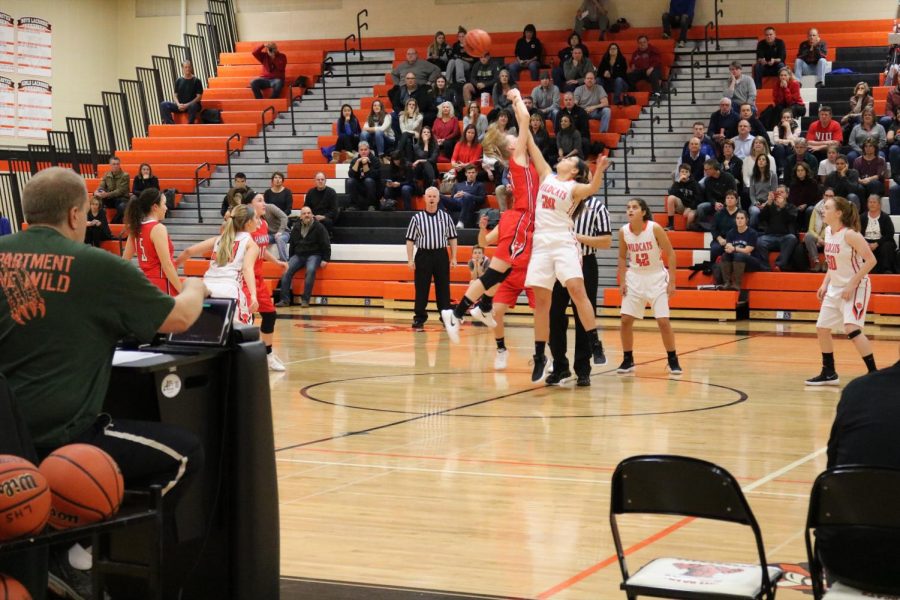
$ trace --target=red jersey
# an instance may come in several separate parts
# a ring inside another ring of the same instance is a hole
[[[266,249],[269,244],[268,224],[260,218],[260,225],[251,235],[254,241],[259,247],[259,257],[254,266],[258,304],[260,313],[275,313],[275,308],[268,283],[263,279],[263,265],[265,258]],[[246,286],[245,281],[243,286],[246,297],[250,297],[249,291]]]
[[[512,191],[514,199],[512,209],[529,213],[534,216],[536,200],[540,183],[540,179],[533,162],[529,160],[527,166],[521,166],[513,159],[509,161],[509,187]]]
[[[257,275],[260,276],[266,250],[269,243],[269,239],[268,226],[265,220],[260,219],[260,226],[251,234],[253,241],[259,246],[259,256],[255,264],[254,269]]]
[[[154,227],[158,226],[160,222],[154,219],[142,222],[140,230],[135,239],[135,249],[139,266],[149,280],[166,293],[171,295],[175,294],[161,266],[161,262],[156,249],[151,239],[151,233]],[[171,238],[167,237],[168,248],[170,257],[174,256],[174,248]]]

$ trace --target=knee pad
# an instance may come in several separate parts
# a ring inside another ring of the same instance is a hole
[[[276,317],[276,312],[267,312],[265,313],[261,313],[262,321],[260,327],[260,331],[265,334],[269,334],[274,332]]]
[[[857,329],[847,334],[847,338],[848,340],[852,340],[856,337],[860,335],[862,333],[861,329]]]
[[[488,270],[479,278],[485,289],[487,290],[500,283],[507,277],[509,270],[503,273],[498,272],[492,268],[488,268]]]

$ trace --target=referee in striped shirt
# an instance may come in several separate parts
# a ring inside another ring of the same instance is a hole
[[[575,233],[582,255],[582,266],[585,290],[595,309],[598,287],[598,269],[595,254],[597,249],[607,249],[611,247],[612,237],[608,211],[600,195],[594,195],[583,201],[584,206],[575,220]],[[553,370],[546,378],[547,385],[558,385],[571,378],[567,356],[566,358],[568,319],[566,311],[571,302],[568,292],[564,286],[557,282],[553,289],[550,313],[550,330],[549,345],[553,360]],[[573,310],[576,324],[574,365],[578,386],[590,386],[591,360],[592,355],[589,338],[577,316],[577,311]]]
[[[427,307],[430,286],[433,278],[435,286],[435,294],[438,311],[450,309],[450,268],[457,265],[457,230],[452,218],[447,212],[438,210],[439,200],[439,190],[435,187],[429,187],[425,192],[425,210],[414,215],[408,227],[406,235],[406,246],[409,268],[414,271],[415,293],[414,317],[412,325],[413,329],[421,329],[428,318]],[[449,259],[447,251],[448,244],[450,249]],[[417,250],[414,257],[414,246]]]

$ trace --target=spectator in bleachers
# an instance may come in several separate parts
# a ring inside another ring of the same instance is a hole
[[[777,169],[774,161],[774,157],[770,154],[769,147],[766,139],[760,136],[752,139],[749,153],[747,157],[740,157],[743,159],[742,174],[742,180],[745,186],[749,187],[752,173],[756,165],[757,158],[761,155],[766,155],[768,160],[768,167],[769,171],[765,174],[765,177],[774,176],[777,180]]]
[[[176,79],[174,86],[174,95],[176,102],[164,101],[159,105],[163,124],[174,124],[172,112],[187,113],[189,124],[195,123],[202,109],[201,100],[203,93],[203,86],[199,79],[195,77],[191,61],[182,61],[182,76]]]
[[[410,72],[404,76],[405,85],[393,88],[387,93],[394,109],[391,126],[396,137],[399,138],[402,132],[400,128],[400,114],[407,106],[409,99],[415,100],[418,110],[422,112],[423,120],[427,119],[433,122],[434,115],[431,111],[435,110],[430,86],[418,84],[415,75]]]
[[[730,139],[735,143],[735,155],[743,160],[751,154],[752,146],[755,139],[751,133],[751,127],[747,120],[741,119],[738,123],[738,134]],[[748,169],[745,166],[745,171]]]
[[[500,110],[497,115],[495,121],[491,124],[497,127],[501,134],[506,134],[517,135],[517,129],[515,125],[511,125],[512,118],[511,113],[507,110]]]
[[[584,158],[583,141],[580,133],[572,124],[571,118],[565,114],[561,114],[559,120],[559,126],[556,132],[557,157],[553,164],[570,157]]]
[[[809,222],[806,233],[804,237],[804,242],[809,260],[809,270],[812,272],[823,272],[827,271],[827,262],[819,260],[819,253],[824,250],[825,238],[825,229],[827,225],[824,220],[824,209],[825,201],[834,198],[834,191],[829,188],[825,190],[822,199],[815,204],[810,214]]]
[[[859,209],[860,205],[860,196],[864,191],[859,182],[859,173],[854,169],[850,168],[847,157],[840,153],[835,160],[835,171],[826,176],[824,184],[827,187],[833,189],[836,197],[844,197],[852,203]]]
[[[778,120],[785,110],[790,110],[794,118],[798,119],[806,113],[805,103],[802,97],[799,83],[794,77],[792,72],[786,68],[782,68],[778,73],[778,79],[773,88],[773,105],[765,109],[760,115],[760,119],[767,128],[775,127]]]
[[[800,44],[794,68],[795,77],[799,80],[805,75],[815,75],[816,79],[816,87],[823,87],[827,64],[827,44],[819,38],[818,30],[812,27],[808,32],[807,40]]]
[[[467,103],[473,100],[480,100],[483,94],[491,94],[498,79],[499,74],[501,70],[501,66],[499,62],[492,59],[490,53],[486,53],[473,64],[469,72],[469,82],[464,85],[463,90],[464,101]]]
[[[751,108],[752,113],[756,115],[756,104],[757,88],[752,78],[742,72],[742,66],[740,62],[735,60],[731,62],[729,68],[730,76],[727,81],[723,94],[723,96],[732,99],[732,110],[739,113],[740,107],[744,104],[749,104]]]
[[[895,118],[898,109],[900,109],[900,79],[897,84],[889,89],[886,97],[885,114],[879,121],[886,130],[890,129],[894,123],[900,120]]]
[[[704,152],[700,139],[696,137],[692,137],[685,145],[680,159],[675,171],[676,178],[679,171],[682,166],[688,166],[694,181],[698,181],[703,178],[704,172],[704,166],[707,160],[711,159],[715,159],[715,155],[710,155]]]
[[[848,140],[848,135],[853,126],[860,122],[863,111],[868,108],[874,110],[874,98],[868,84],[861,81],[856,86],[853,93],[848,102],[848,112],[842,116],[840,122],[843,129],[844,139]]]
[[[535,109],[538,110],[544,119],[554,121],[557,113],[560,107],[560,91],[558,87],[552,83],[550,75],[547,71],[542,71],[540,75],[540,83],[532,90],[531,95]]]
[[[462,86],[468,82],[470,70],[477,58],[469,55],[464,48],[464,42],[466,33],[466,29],[461,26],[458,29],[458,38],[451,48],[450,55],[446,70],[446,75],[448,80],[451,85]]]
[[[488,117],[489,121],[494,121],[501,111],[507,111],[511,110],[511,103],[507,97],[508,92],[512,89],[517,88],[517,84],[512,79],[509,72],[504,68],[499,71],[496,81],[492,89],[493,108]]]
[[[555,144],[546,129],[544,118],[539,113],[531,115],[529,124],[532,137],[544,158],[550,165],[555,161],[556,151]]]
[[[251,81],[250,86],[255,98],[262,99],[262,89],[272,88],[271,98],[279,98],[285,83],[287,59],[286,55],[278,50],[275,42],[268,42],[258,46],[252,53],[255,59],[260,63],[262,67],[260,76]]]
[[[393,147],[395,138],[394,131],[392,127],[392,116],[385,112],[383,104],[379,99],[372,102],[370,113],[365,124],[362,127],[360,138],[361,142],[366,142],[366,148],[370,149],[373,142],[375,146],[375,157],[377,158],[382,156]]]
[[[839,124],[832,119],[832,109],[826,105],[821,105],[818,113],[819,119],[810,124],[806,137],[810,151],[820,160],[824,158],[828,145],[832,142],[843,142],[843,137],[842,130]]]
[[[395,86],[401,86],[405,84],[407,80],[406,75],[410,73],[414,74],[417,85],[422,86],[430,85],[441,73],[441,69],[437,66],[427,60],[419,59],[417,51],[413,48],[408,48],[406,52],[406,60],[400,64],[391,71],[391,78]]]
[[[669,190],[666,199],[667,223],[667,230],[674,230],[674,214],[684,214],[686,227],[690,229],[696,213],[696,209],[704,196],[696,178],[693,174],[691,165],[685,163],[678,166],[676,178]],[[696,141],[699,148],[699,141],[694,138],[690,142]]]
[[[622,96],[627,91],[628,87],[627,79],[628,67],[625,57],[621,54],[618,44],[611,43],[602,57],[596,69],[596,71],[604,88],[607,92],[612,94],[614,104],[619,105],[622,103]]]
[[[98,248],[102,242],[112,239],[112,235],[109,226],[106,213],[99,198],[93,196],[90,200],[89,210],[85,217],[86,219],[86,226],[84,242]]]
[[[724,288],[738,291],[742,290],[743,273],[764,270],[758,247],[758,234],[749,224],[748,214],[743,210],[739,210],[734,214],[735,227],[726,234],[724,251],[720,265]]]
[[[893,117],[888,124],[886,128],[886,142],[889,162],[892,174],[896,178],[900,172],[900,136],[897,135],[900,130],[900,105],[898,105]]]
[[[524,104],[529,115],[535,114],[539,112],[534,105],[533,98],[529,95],[522,95],[523,104]]]
[[[464,170],[464,181],[455,183],[450,194],[440,196],[440,206],[449,213],[459,213],[458,220],[456,228],[471,228],[476,226],[475,220],[476,212],[485,203],[486,193],[483,184],[477,180],[478,168],[473,164],[468,164]]]
[[[431,89],[432,105],[429,112],[434,112],[435,118],[439,112],[439,106],[445,102],[449,102],[452,106],[453,114],[458,117],[461,115],[462,99],[461,92],[448,85],[448,79],[443,75],[439,75],[436,79]],[[431,126],[434,119],[430,122],[425,122],[426,125]]]
[[[105,208],[116,209],[116,214],[113,219],[112,223],[121,223],[123,218],[126,205],[130,198],[129,189],[130,177],[121,167],[121,160],[114,155],[109,160],[110,169],[104,176],[93,196],[101,200]]]
[[[557,117],[554,123],[554,129],[558,136],[561,119],[564,115],[569,117],[574,128],[579,132],[582,142],[582,156],[585,157],[589,155],[590,137],[589,120],[587,112],[575,103],[574,94],[571,92],[566,92],[563,96],[563,106],[557,114]]]
[[[726,192],[733,191],[737,196],[738,182],[731,173],[723,171],[720,163],[714,159],[710,159],[705,162],[704,171],[705,175],[702,185],[704,191],[703,200],[698,206],[694,231],[698,228],[710,230],[710,222],[715,212],[720,212],[725,205]],[[727,230],[722,232],[724,237]],[[735,209],[738,206],[736,200]]]
[[[780,77],[781,70],[784,69],[786,62],[786,48],[783,40],[776,37],[776,32],[774,28],[770,26],[765,28],[764,33],[764,39],[758,42],[756,50],[756,63],[753,69],[753,76],[757,88],[763,87],[763,77],[777,75]]]
[[[472,253],[471,258],[468,262],[468,267],[470,271],[470,282],[480,278],[487,270],[490,264],[490,258],[484,255],[484,249],[478,245],[472,246]]]
[[[133,179],[132,186],[131,198],[136,198],[145,189],[151,188],[162,189],[159,182],[158,178],[152,174],[152,167],[147,163],[140,163],[138,175]]]
[[[465,179],[468,167],[475,167],[476,171],[481,164],[483,157],[483,147],[477,140],[476,132],[474,127],[470,125],[464,129],[462,137],[455,147],[450,162],[452,167],[456,172],[456,177],[459,182]]]
[[[886,147],[887,137],[885,130],[876,120],[874,109],[868,108],[863,111],[861,123],[854,125],[846,140],[851,149],[848,153],[848,159],[852,164],[863,152],[862,144],[870,139],[874,140],[876,145],[876,150],[884,156],[884,148]]]
[[[821,189],[814,173],[806,163],[800,162],[795,165],[791,184],[789,189],[788,202],[797,208],[798,232],[806,229],[808,221],[815,205],[821,197]]]
[[[293,297],[292,284],[294,276],[300,269],[305,268],[304,288],[301,298],[301,307],[309,307],[309,303],[313,289],[317,269],[325,269],[331,259],[331,245],[328,233],[324,227],[316,221],[309,207],[304,206],[301,210],[299,222],[295,223],[290,232],[289,260],[287,268],[281,279],[281,297],[276,307],[291,307]]]
[[[232,186],[223,198],[220,214],[224,217],[229,210],[234,206],[240,204],[243,197],[253,197],[256,195],[254,191],[248,187],[246,175],[242,172],[237,172],[234,176]]]
[[[779,173],[783,173],[785,168],[785,163],[789,154],[791,153],[795,142],[800,139],[800,123],[794,119],[792,111],[789,109],[782,111],[780,123],[773,128],[770,138],[773,142],[772,153],[775,160]]]
[[[721,146],[725,139],[733,138],[737,133],[737,129],[740,119],[738,114],[732,112],[732,103],[731,99],[727,97],[723,97],[719,103],[719,109],[711,114],[707,130],[712,139],[717,145]]]
[[[401,156],[411,159],[413,155],[412,146],[419,137],[423,124],[423,117],[419,110],[418,104],[414,98],[409,98],[405,104],[405,108],[399,117],[400,136],[397,142],[397,151]],[[432,131],[434,134],[434,127]]]
[[[696,0],[670,0],[668,11],[662,14],[663,39],[670,39],[672,27],[677,27],[680,31],[678,43],[679,48],[685,46],[688,34],[692,25],[695,9]]]
[[[785,160],[782,178],[782,183],[789,187],[793,184],[794,169],[797,164],[802,162],[808,165],[811,173],[819,172],[819,162],[815,155],[808,151],[808,141],[804,138],[798,138],[793,145],[793,152],[789,154]],[[835,157],[838,155],[835,150]]]
[[[434,137],[430,127],[423,127],[419,140],[414,144],[413,149],[414,160],[411,165],[413,172],[415,178],[423,184],[422,190],[433,185],[437,174],[438,150],[438,145]]]
[[[637,38],[637,48],[632,55],[629,65],[629,70],[627,74],[627,80],[631,89],[635,91],[638,81],[649,81],[654,94],[659,94],[662,77],[662,60],[659,51],[650,44],[647,36],[642,35]]]
[[[787,270],[790,264],[792,255],[798,243],[798,239],[796,234],[797,212],[796,207],[787,203],[787,191],[784,186],[780,186],[761,209],[759,218],[760,224],[765,233],[759,237],[759,247],[764,265],[769,265],[768,253],[777,248],[779,252],[779,256],[776,260],[774,271]]]
[[[524,28],[522,38],[516,41],[515,50],[515,60],[506,66],[513,82],[517,82],[519,78],[519,74],[522,69],[528,69],[534,82],[538,79],[538,75],[544,52],[542,44],[538,38],[535,26],[532,24],[527,24]]]
[[[266,203],[276,206],[283,212],[289,215],[293,209],[293,200],[292,191],[284,186],[284,177],[283,173],[279,171],[275,171],[270,178],[270,188],[264,192],[264,196]]]
[[[467,104],[468,109],[466,115],[463,120],[463,129],[472,124],[476,130],[476,138],[480,144],[483,140],[484,136],[487,130],[489,123],[486,115],[482,114],[479,101],[473,100]]]
[[[561,92],[565,92],[572,91],[580,85],[584,84],[584,76],[589,72],[593,72],[594,68],[590,60],[585,57],[580,47],[574,47],[572,50],[572,56],[562,66],[562,76],[559,80],[555,82]]]
[[[752,159],[753,165],[749,180],[748,192],[750,201],[749,207],[751,213],[755,208],[757,213],[760,209],[757,207],[766,203],[770,197],[773,197],[778,186],[778,179],[773,167],[767,154],[762,153],[750,159],[743,164],[747,165]],[[755,225],[755,220],[751,220],[751,226]]]
[[[836,160],[840,152],[840,145],[836,143],[832,143],[827,148],[826,155],[826,159],[819,162],[816,171],[819,177],[820,183],[824,184],[824,182],[827,176],[836,170]],[[810,152],[808,156],[812,156]]]
[[[268,229],[269,244],[275,244],[278,250],[278,255],[281,260],[286,260],[287,256],[288,222],[287,214],[277,206],[273,204],[265,203],[265,211],[261,218],[266,222]]]
[[[350,211],[359,210],[365,210],[374,211],[379,204],[380,194],[382,188],[381,181],[381,161],[371,155],[370,145],[366,141],[361,141],[358,147],[358,156],[351,162],[346,183],[346,189],[350,199],[350,205],[346,210]]]
[[[407,211],[412,210],[412,200],[416,190],[415,180],[413,171],[405,157],[400,151],[395,151],[390,158],[390,163],[386,168],[384,193],[381,208],[387,211],[396,210],[398,199],[402,202],[400,209]]]
[[[326,176],[324,172],[320,171],[315,174],[314,179],[315,185],[307,191],[304,200],[304,206],[310,208],[316,221],[320,222],[326,229],[331,234],[338,219],[339,214],[336,191],[332,187],[328,186]]]
[[[859,183],[864,189],[865,197],[874,194],[880,197],[886,195],[887,191],[884,184],[885,180],[890,178],[890,170],[885,160],[877,152],[877,143],[874,138],[868,138],[862,145],[863,154],[854,160],[851,167],[859,173]]]
[[[739,108],[739,112],[738,112],[740,119],[747,121],[750,126],[750,132],[753,137],[763,137],[768,145],[770,143],[769,136],[769,132],[758,118],[754,116],[752,106],[748,103],[743,103]]]
[[[868,197],[866,211],[862,211],[860,215],[860,230],[876,258],[876,264],[871,273],[878,273],[889,274],[900,273],[898,266],[897,247],[894,237],[895,231],[891,218],[881,210],[881,198],[879,194],[873,194]]]
[[[683,147],[683,156],[687,149],[691,138],[697,138],[700,142],[700,151],[711,158],[715,158],[716,153],[714,144],[712,140],[706,133],[705,125],[699,121],[695,121],[692,125],[692,134],[688,141],[686,141]],[[698,177],[694,174],[698,181],[702,176]]]
[[[735,145],[730,139],[726,139],[722,145],[722,151],[721,170],[731,175],[736,180],[736,190],[740,192],[743,187],[743,160],[734,155]]]
[[[584,84],[575,89],[573,94],[576,104],[586,111],[589,120],[596,120],[600,122],[600,132],[604,133],[608,131],[611,115],[611,111],[607,94],[603,87],[596,83],[596,75],[592,72],[588,72],[584,78]]]
[[[582,3],[576,11],[573,31],[580,37],[585,30],[592,29],[599,29],[600,33],[599,39],[605,39],[605,34],[609,27],[609,21],[608,10],[605,4],[604,0],[582,0]]]
[[[451,47],[447,44],[445,35],[443,31],[438,30],[435,34],[434,39],[429,45],[426,50],[427,60],[439,68],[440,72],[446,70],[451,51]]]
[[[459,122],[454,113],[452,104],[449,102],[444,102],[439,108],[439,114],[432,126],[432,132],[438,144],[439,150],[439,158],[449,159],[453,155],[453,150],[460,136],[460,129]],[[412,153],[407,157],[412,156]]]
[[[728,232],[735,228],[735,221],[737,213],[740,209],[738,193],[733,188],[725,192],[721,205],[718,205],[714,216],[710,246],[710,260],[714,263],[724,254],[727,241],[727,237]]]
[[[341,113],[337,120],[336,126],[337,138],[333,154],[332,163],[343,163],[351,159],[359,144],[361,132],[361,126],[350,105],[345,103],[341,108]]]

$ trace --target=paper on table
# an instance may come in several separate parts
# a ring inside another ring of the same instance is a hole
[[[113,358],[112,365],[115,366],[136,362],[140,360],[162,356],[160,353],[133,351],[123,350],[116,350]]]

